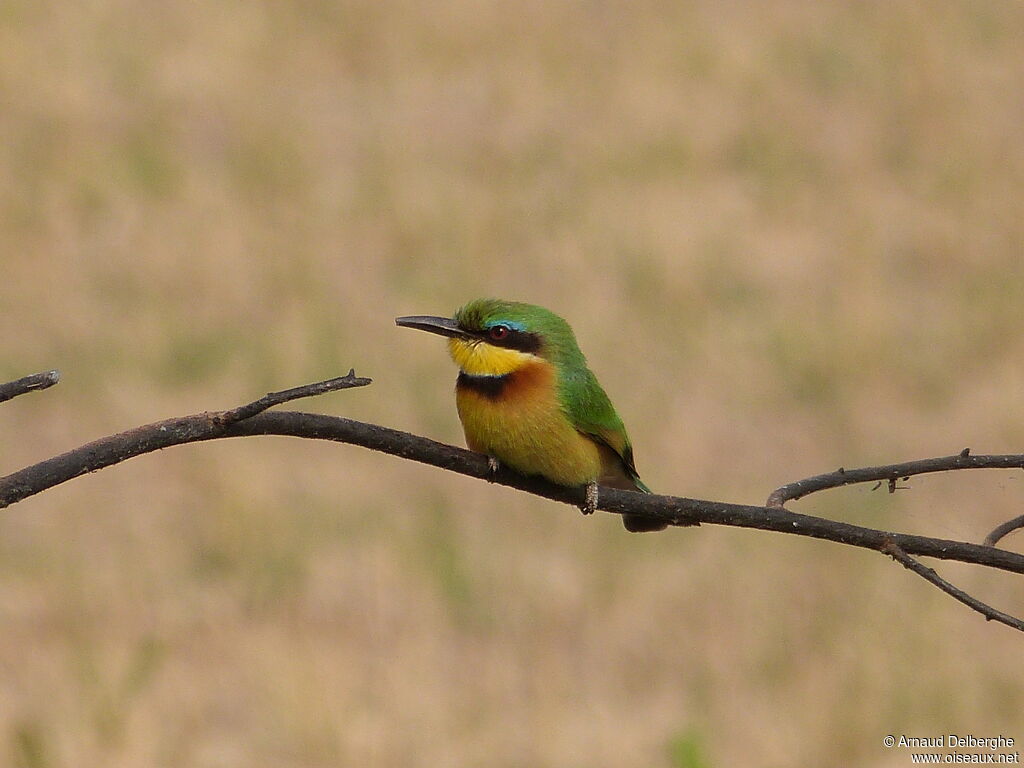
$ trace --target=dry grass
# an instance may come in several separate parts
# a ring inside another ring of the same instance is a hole
[[[1024,6],[1010,2],[601,2],[330,1],[153,3],[10,0],[0,6],[0,203],[3,378],[60,366],[62,385],[0,408],[2,467],[13,468],[114,430],[178,413],[233,405],[263,392],[355,369],[377,379],[371,388],[328,396],[310,406],[458,441],[450,365],[437,341],[393,327],[396,314],[448,311],[477,294],[533,300],[565,313],[631,429],[642,474],[656,490],[756,502],[777,484],[820,470],[955,452],[1023,450],[1024,162]],[[971,613],[880,556],[776,536],[710,528],[629,537],[609,515],[584,520],[566,508],[357,449],[258,439],[176,449],[76,481],[10,509],[0,523],[0,763],[21,766],[496,766],[884,766],[909,764],[907,753],[882,749],[883,735],[964,732],[1021,738],[1020,637]],[[833,492],[798,507],[845,519],[977,540],[995,523],[1021,512],[1020,473],[924,478],[894,497],[861,489]],[[1024,613],[1020,580],[947,566],[942,572],[1005,610]]]

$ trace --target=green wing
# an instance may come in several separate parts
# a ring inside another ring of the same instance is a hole
[[[589,368],[583,366],[579,372],[564,377],[562,383],[562,402],[574,426],[579,430],[611,448],[620,458],[627,475],[634,481],[639,489],[649,493],[650,489],[641,481],[634,463],[632,447],[624,425],[606,394]]]

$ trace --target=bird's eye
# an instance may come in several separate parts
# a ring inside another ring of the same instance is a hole
[[[489,329],[489,335],[492,340],[503,340],[509,335],[509,328],[504,325],[495,325]]]

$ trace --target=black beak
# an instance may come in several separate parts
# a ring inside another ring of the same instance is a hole
[[[406,316],[396,318],[395,322],[397,326],[412,328],[426,331],[444,336],[458,338],[475,338],[473,335],[458,327],[454,320],[447,318],[431,316]]]

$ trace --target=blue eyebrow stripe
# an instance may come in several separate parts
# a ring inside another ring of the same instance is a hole
[[[521,331],[525,333],[527,327],[517,321],[503,321],[499,319],[493,323],[488,323],[486,328],[493,328],[496,326],[507,326],[514,331]]]
[[[513,330],[524,332],[526,331],[526,327],[522,322],[507,320],[499,320],[501,319],[488,323],[486,327],[489,329],[497,325],[503,325],[508,327]]]

